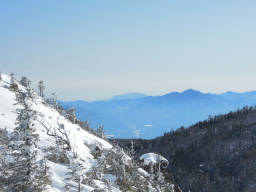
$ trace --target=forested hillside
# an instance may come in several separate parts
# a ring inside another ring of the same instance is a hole
[[[163,154],[170,162],[168,170],[174,174],[174,178],[181,187],[183,191],[200,192],[256,192],[256,115],[256,111],[255,107],[245,107],[243,109],[223,115],[212,117],[187,128],[182,127],[175,131],[171,131],[158,138],[150,140],[138,140],[134,141],[135,149],[138,155],[150,151]],[[124,145],[129,146],[129,140],[118,140]]]

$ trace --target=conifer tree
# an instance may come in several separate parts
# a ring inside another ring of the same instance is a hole
[[[76,121],[76,113],[75,108],[72,108],[68,110],[69,119],[70,119],[72,123],[75,123]]]
[[[81,192],[82,190],[82,182],[84,178],[84,174],[83,172],[84,168],[81,163],[72,161],[70,164],[70,172],[67,173],[68,177],[66,179],[66,189],[70,190],[74,190],[78,192]]]
[[[10,167],[9,157],[11,152],[8,147],[9,143],[8,133],[6,129],[0,129],[0,189],[7,190],[8,188],[9,182],[8,178],[9,178],[11,174]]]
[[[32,121],[35,117],[36,112],[31,109],[29,101],[28,102],[27,92],[23,92],[19,89],[16,93],[17,104],[22,106],[22,108],[18,108],[17,111],[18,117],[17,115],[16,123],[17,127],[15,127],[14,131],[11,137],[11,141],[10,146],[13,152],[12,155],[15,161],[15,165],[13,165],[12,170],[12,175],[8,178],[11,183],[9,186],[9,191],[24,191],[28,192],[37,191],[41,191],[46,185],[47,180],[47,172],[45,172],[46,168],[43,168],[39,161],[37,163],[36,156],[37,154],[36,143],[38,140],[38,135],[34,132],[36,131],[34,125]],[[44,160],[40,160],[43,164]]]
[[[28,88],[29,87],[31,82],[27,77],[23,76],[22,78],[21,76],[20,84],[25,87]]]

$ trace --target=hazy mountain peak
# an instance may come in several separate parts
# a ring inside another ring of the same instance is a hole
[[[200,91],[192,89],[188,89],[184,91],[181,93],[189,95],[202,94]]]

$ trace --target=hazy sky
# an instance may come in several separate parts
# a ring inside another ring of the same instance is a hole
[[[45,81],[48,92],[56,92],[62,100],[95,100],[110,97],[116,94],[131,92],[141,92],[151,95],[158,95],[173,91],[179,91],[189,88],[197,89],[206,92],[244,91],[255,90],[256,84],[256,0],[249,0],[192,0],[144,0],[83,0],[79,1],[49,0],[16,0],[18,1],[0,0],[0,71],[7,73],[14,72],[18,78],[23,75],[29,77],[35,85],[37,81],[42,79]]]

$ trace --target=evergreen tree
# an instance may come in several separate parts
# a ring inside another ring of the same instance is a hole
[[[76,123],[76,119],[77,121],[76,117],[76,113],[75,108],[72,108],[68,110],[67,111],[66,117],[73,123]]]
[[[12,173],[10,169],[10,156],[11,152],[8,147],[10,141],[8,137],[8,133],[6,129],[0,129],[0,189],[7,191],[9,185],[9,181],[8,179]]]
[[[38,135],[34,132],[36,131],[34,125],[32,121],[35,117],[35,111],[30,108],[30,106],[27,95],[27,92],[23,92],[19,89],[16,93],[17,104],[22,106],[22,108],[17,109],[17,117],[16,122],[17,128],[16,126],[13,133],[12,133],[10,145],[12,152],[12,156],[15,160],[15,164],[11,164],[12,174],[8,179],[12,183],[8,186],[10,191],[24,191],[28,192],[37,191],[41,191],[47,184],[42,184],[48,181],[47,173],[40,163],[36,161],[37,150],[36,143],[38,140]],[[42,159],[40,162],[44,164]]]
[[[65,186],[67,190],[72,191],[81,192],[83,188],[82,187],[82,182],[84,179],[84,172],[83,174],[84,168],[81,163],[72,161],[70,164],[70,172],[67,173],[68,177],[66,179],[66,186]]]
[[[20,84],[25,87],[28,88],[30,87],[31,82],[28,78],[23,76],[22,78],[21,76]]]
[[[10,76],[10,89],[16,91],[18,89],[18,85],[15,83],[14,74],[15,73],[11,73]]]

